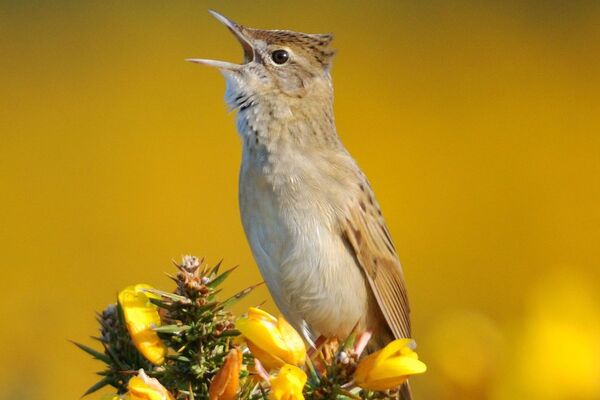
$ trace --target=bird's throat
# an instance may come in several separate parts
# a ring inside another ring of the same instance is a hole
[[[263,150],[269,152],[280,146],[296,146],[299,150],[305,146],[330,146],[339,144],[339,139],[336,132],[332,104],[316,104],[295,99],[291,101],[273,101],[266,99],[246,98],[242,97],[237,116],[237,128],[245,146],[250,150]]]

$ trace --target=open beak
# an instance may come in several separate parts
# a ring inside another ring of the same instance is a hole
[[[231,70],[241,69],[242,65],[247,63],[254,59],[254,51],[251,42],[245,33],[245,28],[215,11],[209,9],[209,11],[213,16],[227,27],[234,35],[243,47],[244,53],[244,59],[243,64],[237,64],[221,61],[206,59],[198,59],[194,58],[186,59],[186,61],[216,67],[220,69]]]

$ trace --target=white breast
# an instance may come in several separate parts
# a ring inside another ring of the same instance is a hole
[[[301,331],[307,324],[314,335],[345,337],[359,320],[365,318],[367,305],[367,287],[361,271],[336,228],[337,197],[319,185],[328,185],[320,175],[322,165],[303,154],[288,150],[285,145],[279,144],[275,153],[266,154],[256,147],[251,150],[245,145],[240,175],[240,207],[245,232],[262,275],[278,307],[288,320]]]

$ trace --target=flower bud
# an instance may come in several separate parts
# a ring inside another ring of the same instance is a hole
[[[241,351],[235,348],[232,348],[226,357],[223,365],[212,380],[209,390],[209,400],[235,400],[239,387],[239,379],[243,356]]]

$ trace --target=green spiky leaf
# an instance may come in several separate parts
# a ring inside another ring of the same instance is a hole
[[[245,289],[239,292],[227,299],[220,303],[218,309],[224,309],[231,306],[244,297],[257,287],[263,284],[265,282],[261,282],[261,283],[256,284]]]
[[[211,288],[215,288],[219,286],[222,282],[224,282],[231,273],[239,267],[237,266],[236,266],[224,272],[213,279],[206,285]]]
[[[233,330],[229,330],[223,331],[220,335],[220,336],[225,337],[233,337],[241,335],[241,333],[240,331],[236,329],[231,329]]]
[[[82,350],[90,355],[94,358],[104,362],[109,365],[111,361],[110,357],[105,354],[98,351],[92,348],[74,341],[69,341],[72,343]]]
[[[155,327],[153,330],[160,333],[165,333],[180,334],[190,329],[191,327],[187,325],[162,325],[164,326]]]
[[[142,291],[149,292],[170,300],[179,302],[184,304],[192,302],[187,297],[172,293],[164,291],[157,289],[142,289]]]
[[[207,275],[210,277],[212,277],[218,274],[220,267],[222,264],[223,260],[220,260],[215,266],[211,268],[211,269]]]
[[[93,393],[106,386],[111,384],[111,379],[107,377],[105,377],[92,386],[86,390],[82,396],[83,397]]]

